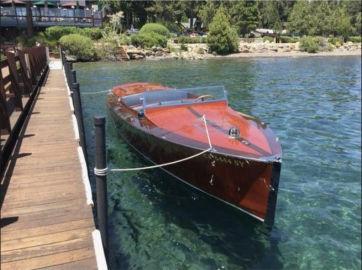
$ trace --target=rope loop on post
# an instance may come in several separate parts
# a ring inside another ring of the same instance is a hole
[[[95,167],[94,170],[94,174],[97,176],[106,176],[108,173],[108,167],[101,169],[99,169]]]

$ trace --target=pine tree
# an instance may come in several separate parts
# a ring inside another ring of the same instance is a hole
[[[226,54],[238,51],[238,38],[236,30],[231,27],[229,18],[226,13],[223,7],[220,7],[217,11],[212,21],[209,26],[209,31],[207,39],[207,42],[211,51],[220,54]]]
[[[209,28],[208,27],[216,13],[217,9],[217,6],[215,2],[211,0],[209,0],[199,9],[198,14],[199,18],[200,17],[203,24],[205,28]]]
[[[290,32],[299,35],[305,35],[309,34],[311,27],[312,23],[312,19],[313,19],[311,15],[312,11],[310,6],[308,2],[305,0],[298,0],[294,6],[289,16],[288,23],[288,28]]]
[[[238,33],[244,36],[250,33],[250,31],[254,30],[258,27],[260,19],[259,13],[256,1],[246,0],[242,0],[240,1],[231,2],[231,3],[228,9],[228,13],[229,13],[231,18],[231,22],[237,29]]]

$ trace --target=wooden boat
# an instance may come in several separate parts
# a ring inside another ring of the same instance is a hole
[[[184,89],[175,89],[152,83],[129,83],[114,87],[108,96],[107,102],[111,116],[114,121],[121,136],[140,153],[155,164],[161,164],[179,160],[195,155],[209,148],[206,126],[211,141],[212,149],[191,159],[171,165],[162,168],[170,174],[187,184],[242,211],[271,226],[274,222],[281,163],[281,147],[271,130],[267,125],[254,117],[237,112],[230,108],[223,87],[207,87]],[[207,126],[201,119],[204,114]]]

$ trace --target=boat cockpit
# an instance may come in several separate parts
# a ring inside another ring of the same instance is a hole
[[[152,108],[166,106],[173,106],[190,104],[206,102],[212,102],[224,100],[227,101],[227,94],[224,86],[208,86],[206,87],[200,87],[180,89],[174,89],[145,91],[145,92],[123,96],[121,100],[123,104],[132,109],[138,111],[144,111],[148,108]]]

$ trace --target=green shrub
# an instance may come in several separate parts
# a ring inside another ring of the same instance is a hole
[[[131,38],[128,36],[124,34],[121,34],[119,37],[119,44],[122,45],[130,45],[131,43]]]
[[[76,60],[85,61],[89,61],[95,59],[96,57],[95,49],[93,43],[90,38],[77,34],[70,34],[62,37],[59,41],[60,44],[65,51],[69,54],[74,56],[78,59]]]
[[[302,37],[300,41],[300,47],[301,51],[305,51],[309,53],[315,53],[319,51],[320,47],[320,40],[317,39],[319,38],[307,37]]]
[[[188,51],[188,47],[184,44],[181,44],[180,49],[183,51]]]
[[[168,43],[167,47],[169,51],[174,53],[178,52],[178,49],[169,44]]]
[[[30,38],[26,36],[22,35],[17,37],[16,38],[16,43],[21,46],[26,47],[31,47],[35,46],[37,41],[35,35],[34,37],[30,37]]]
[[[299,38],[298,37],[284,36],[280,36],[280,42],[283,43],[295,43],[299,41]]]
[[[263,38],[263,42],[268,41],[270,42],[274,42],[274,37],[268,36],[264,36]]]
[[[164,36],[154,32],[152,33],[139,33],[131,36],[131,41],[132,45],[137,46],[144,48],[150,48],[154,46],[157,46],[166,47],[167,43],[167,38]]]
[[[348,41],[350,41],[354,43],[361,43],[361,36],[352,36],[348,38]]]
[[[116,43],[108,40],[101,39],[96,45],[96,54],[98,58],[108,60],[114,60],[117,53],[117,48],[118,48]]]
[[[77,34],[85,36],[90,38],[93,40],[97,40],[101,38],[102,38],[102,33],[101,29],[97,28],[79,28],[75,27],[57,26],[53,26],[48,28],[45,30],[45,36],[50,40],[59,40],[62,36],[72,34]]]
[[[343,38],[339,37],[330,37],[332,38],[328,38],[328,41],[329,43],[334,45],[338,47],[342,44],[344,43],[344,42]]]
[[[239,41],[236,30],[231,27],[228,16],[226,14],[223,8],[219,8],[216,13],[212,21],[209,26],[209,31],[208,35],[207,40],[208,45],[211,52],[215,52],[219,54],[226,54],[238,51],[238,41]]]
[[[46,37],[51,40],[59,40],[62,36],[71,34],[75,34],[77,32],[77,28],[75,27],[69,27],[57,26],[54,26],[46,28],[45,33]]]
[[[21,46],[26,47],[32,47],[36,45],[38,43],[42,45],[48,46],[51,52],[52,51],[57,50],[57,42],[48,39],[43,32],[39,32],[34,36],[29,38],[29,37],[22,35],[16,37],[16,43]]]
[[[169,31],[166,27],[161,24],[157,23],[146,23],[140,30],[140,34],[146,34],[156,33],[162,36],[168,37],[170,36],[170,32]]]
[[[197,43],[206,43],[208,38],[199,36],[194,37],[186,36],[179,36],[174,39],[174,43],[194,44]]]
[[[93,40],[98,40],[102,38],[102,32],[100,28],[78,28],[78,31],[76,33],[86,36],[92,39]]]

